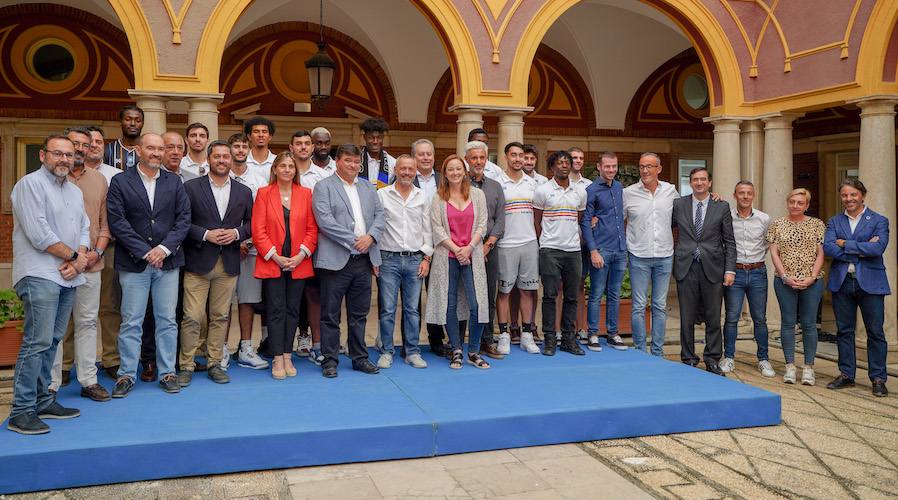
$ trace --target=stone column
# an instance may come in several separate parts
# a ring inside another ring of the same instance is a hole
[[[161,134],[165,132],[167,127],[166,107],[167,97],[153,94],[146,94],[140,91],[130,90],[129,95],[136,100],[136,105],[142,109],[144,113],[144,120],[143,133],[152,133]]]
[[[855,102],[861,110],[861,123],[859,157],[859,177],[868,190],[865,200],[867,206],[886,217],[890,222],[890,231],[891,239],[883,257],[889,282],[893,293],[885,297],[885,334],[891,352],[898,352],[898,334],[896,334],[896,296],[898,284],[896,280],[896,262],[898,258],[896,251],[896,206],[896,149],[895,109],[898,99],[894,96],[880,98],[876,97]],[[861,336],[862,322],[859,316],[857,342],[860,347],[866,348],[866,335]]]
[[[458,106],[453,106],[449,110],[456,112],[458,116],[457,123],[457,145],[456,152],[460,157],[464,157],[464,147],[467,142],[467,138],[470,131],[474,129],[483,127],[483,110],[478,108],[470,108]]]
[[[498,129],[497,158],[497,164],[504,169],[506,168],[506,162],[504,153],[504,149],[507,144],[511,142],[523,142],[523,130],[524,122],[523,120],[524,112],[515,110],[513,111],[502,111],[498,113]]]
[[[764,125],[761,120],[744,120],[741,125],[740,148],[741,178],[750,181],[755,185],[756,200],[756,204],[759,208],[762,197],[762,193],[764,153]]]
[[[218,105],[222,98],[216,97],[196,97],[186,99],[188,106],[188,124],[198,122],[203,124],[209,129],[209,140],[212,141],[218,139]]]
[[[732,204],[734,187],[741,177],[740,158],[740,120],[723,117],[712,117],[704,121],[714,124],[714,136],[712,174],[713,178],[712,185],[712,191],[720,193],[723,198]]]

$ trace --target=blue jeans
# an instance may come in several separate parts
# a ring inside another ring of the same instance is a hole
[[[419,354],[420,314],[418,307],[423,279],[418,276],[418,270],[422,260],[422,254],[404,256],[394,252],[381,251],[382,263],[379,269],[378,286],[379,321],[379,332],[381,344],[381,352],[394,354],[393,336],[396,319],[397,301],[400,292],[402,297],[402,312],[406,355]]]
[[[136,380],[137,372],[141,349],[142,326],[146,312],[148,297],[152,296],[155,325],[156,361],[160,377],[175,372],[178,333],[175,314],[177,306],[180,269],[163,270],[147,265],[146,269],[139,273],[119,271],[119,278],[122,290],[121,313],[122,320],[118,340],[118,344],[121,361],[118,376],[128,376]]]
[[[15,284],[15,291],[24,304],[24,325],[23,338],[15,366],[13,403],[10,414],[10,418],[31,412],[38,413],[52,403],[55,399],[49,388],[51,381],[51,372],[58,344],[64,336],[73,307],[75,298],[75,288],[63,287],[49,280],[35,277],[24,277]]]
[[[651,354],[657,356],[663,356],[663,348],[666,325],[666,303],[673,263],[673,256],[656,258],[641,258],[630,253],[629,258],[632,295],[632,312],[631,316],[632,332],[635,348],[641,351],[646,351],[646,332],[644,311],[648,303],[649,287],[651,284],[651,329],[652,337]]]
[[[478,311],[472,265],[461,266],[456,259],[449,257],[449,276],[446,321],[446,330],[453,350],[461,350],[462,348],[457,317],[458,288],[460,284],[464,287],[465,296],[469,305],[470,313],[468,326],[469,330],[468,350],[469,354],[480,352],[480,343],[484,325],[478,321]]]
[[[832,294],[834,312],[838,329],[837,340],[839,357],[838,362],[840,372],[851,379],[855,378],[856,367],[855,334],[857,318],[857,309],[860,308],[862,318],[867,331],[868,374],[871,381],[878,380],[885,382],[887,378],[886,366],[887,346],[883,327],[884,319],[884,296],[868,294],[861,289],[855,278],[847,275],[839,291]]]
[[[724,356],[731,359],[735,358],[735,348],[737,336],[737,325],[742,312],[744,298],[747,297],[749,305],[749,310],[753,323],[753,332],[757,347],[757,357],[759,361],[768,360],[768,329],[766,321],[766,312],[768,283],[766,266],[750,270],[736,269],[734,283],[728,287],[724,287],[725,311],[726,311],[724,329]]]
[[[605,263],[602,268],[596,268],[591,265],[591,255],[588,251],[586,261],[590,278],[590,287],[587,305],[588,330],[590,335],[598,334],[600,328],[599,324],[601,300],[603,293],[606,297],[606,331],[609,336],[618,335],[618,328],[621,287],[626,270],[627,262],[627,251],[600,251]]]
[[[774,281],[774,288],[778,301],[782,318],[781,327],[781,342],[785,360],[788,365],[794,363],[795,349],[795,327],[796,317],[800,314],[800,321],[802,328],[805,365],[812,366],[815,359],[817,343],[816,317],[823,290],[823,280],[819,279],[811,286],[803,290],[796,290],[782,282],[782,278],[776,277]]]

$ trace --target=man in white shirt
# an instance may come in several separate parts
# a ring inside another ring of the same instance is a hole
[[[198,122],[188,125],[186,132],[186,139],[189,150],[186,156],[181,157],[180,168],[192,174],[196,177],[200,177],[207,174],[209,167],[207,159],[207,147],[209,140],[209,135],[208,128],[203,124]]]
[[[312,157],[314,149],[312,138],[310,133],[305,130],[299,130],[294,133],[288,146],[289,150],[293,155],[297,170],[299,174],[301,185],[313,191],[316,183],[330,175],[323,169],[314,164]]]
[[[272,121],[260,116],[256,116],[244,122],[244,133],[249,140],[251,149],[246,162],[248,167],[261,177],[267,179],[270,177],[270,170],[275,156],[269,149],[269,144],[275,133],[275,126]]]
[[[396,182],[377,192],[383,206],[385,227],[381,237],[380,251],[382,260],[378,278],[379,329],[381,354],[377,364],[380,369],[391,368],[394,352],[393,340],[397,309],[397,297],[402,294],[402,334],[406,354],[405,362],[415,368],[426,368],[427,364],[421,356],[419,347],[420,323],[420,311],[418,307],[423,279],[428,275],[431,255],[433,251],[430,216],[430,205],[422,189],[414,186],[413,181],[417,173],[415,160],[410,155],[400,155],[395,165]]]
[[[548,178],[536,171],[536,167],[538,160],[538,151],[534,145],[530,144],[524,144],[524,168],[523,166],[524,173],[537,180],[537,185],[541,185],[547,182]]]
[[[489,178],[498,181],[505,173],[503,169],[488,159],[484,168],[484,175]],[[489,137],[485,129],[481,128],[475,128],[469,132],[467,142],[479,141],[489,145]]]
[[[317,166],[324,170],[328,176],[333,175],[336,169],[336,163],[334,159],[330,157],[331,141],[331,134],[328,129],[321,127],[316,127],[311,132],[311,136],[313,144],[313,148],[312,162]]]
[[[624,189],[623,198],[623,210],[627,220],[626,237],[629,256],[632,297],[632,311],[631,320],[635,349],[646,351],[645,309],[648,303],[649,286],[652,290],[651,305],[652,345],[651,354],[662,357],[666,322],[666,302],[672,268],[674,248],[671,225],[673,201],[680,196],[674,186],[658,178],[662,168],[659,156],[654,153],[643,153],[639,160],[640,181]]]
[[[735,206],[731,211],[736,247],[736,271],[734,283],[724,289],[725,310],[724,337],[724,359],[719,365],[720,370],[726,373],[733,371],[735,367],[734,361],[738,322],[742,313],[744,300],[748,298],[749,310],[753,324],[753,332],[757,347],[758,369],[764,377],[775,377],[775,372],[768,358],[768,330],[766,318],[768,283],[765,261],[767,250],[766,234],[770,221],[769,215],[752,207],[755,196],[754,185],[749,181],[742,180],[736,184],[734,194]]]
[[[588,340],[587,330],[588,326],[585,287],[585,281],[589,274],[590,264],[590,252],[585,246],[581,248],[582,264],[581,286],[579,292],[577,306],[577,319],[576,323],[578,339],[581,344],[587,344]],[[573,186],[585,192],[592,181],[584,175],[585,161],[585,152],[580,148],[575,146],[568,149],[567,151],[570,155],[572,160],[569,179]]]
[[[586,206],[586,192],[570,183],[571,155],[563,150],[550,155],[548,162],[552,167],[553,178],[535,190],[533,200],[534,226],[539,238],[539,268],[543,286],[542,315],[544,339],[543,355],[554,356],[556,349],[556,301],[559,288],[563,288],[563,305],[561,323],[562,340],[560,350],[576,355],[585,355],[577,342],[575,330],[577,311],[577,299],[582,292],[581,278],[582,274],[581,238],[579,221]],[[522,332],[522,347],[525,340]]]
[[[539,247],[534,226],[533,198],[537,185],[534,179],[523,173],[523,145],[518,142],[510,142],[505,148],[508,171],[499,179],[505,198],[505,228],[503,236],[497,243],[497,253],[499,264],[499,277],[496,310],[500,333],[497,349],[501,354],[509,354],[511,340],[508,328],[510,317],[509,296],[514,286],[520,290],[521,301],[521,316],[529,321],[523,325],[521,337],[521,347],[529,352],[538,352],[533,336],[534,326],[529,320],[533,315],[537,290],[539,286]]]
[[[378,190],[386,187],[391,181],[396,160],[382,149],[385,135],[389,130],[387,123],[381,118],[370,118],[359,124],[362,133],[365,146],[361,148],[361,171],[358,177],[368,179]]]
[[[421,188],[425,195],[425,198],[429,204],[436,193],[439,182],[439,174],[434,170],[435,154],[435,149],[433,144],[430,140],[422,138],[417,140],[412,144],[411,151],[416,163],[416,175],[413,181],[414,186]]]

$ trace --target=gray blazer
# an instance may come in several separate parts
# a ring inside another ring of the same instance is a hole
[[[319,228],[318,247],[314,255],[314,267],[331,270],[340,270],[347,264],[355,243],[356,237],[353,230],[354,220],[349,199],[343,186],[343,181],[338,175],[334,174],[318,182],[315,186],[313,193],[312,208]],[[385,224],[382,206],[373,185],[369,182],[356,178],[356,183],[367,233],[373,237],[375,243],[369,248],[368,255],[372,266],[381,266],[379,243]]]
[[[703,228],[701,238],[696,237],[691,195],[687,195],[673,201],[672,225],[678,229],[678,238],[674,254],[673,273],[676,280],[681,281],[686,277],[693,260],[693,251],[698,245],[701,253],[701,265],[705,275],[711,283],[721,283],[725,272],[735,272],[736,248],[730,207],[727,202],[709,200],[703,222]]]

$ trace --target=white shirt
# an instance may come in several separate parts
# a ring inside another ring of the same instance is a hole
[[[123,171],[105,163],[100,163],[96,170],[104,176],[107,182],[107,188],[111,183],[111,178]]]
[[[247,167],[243,174],[239,175],[235,174],[232,169],[230,173],[230,178],[250,188],[252,195],[254,201],[258,190],[268,184],[268,178],[263,178],[249,168]]]
[[[146,191],[150,206],[152,211],[154,207],[155,192],[157,181],[161,174],[157,168],[153,177],[148,177],[139,167],[135,167],[140,177]],[[159,244],[158,247],[162,249],[167,256],[171,255],[171,251],[163,245]],[[145,260],[146,255],[142,256]]]
[[[267,159],[262,162],[258,162],[255,160],[251,151],[246,160],[247,167],[266,180],[270,177],[270,170],[276,156],[269,150]]]
[[[856,217],[852,218],[847,211],[844,212],[846,216],[849,220],[849,224],[852,235],[866,210],[865,206],[860,213]],[[854,263],[849,263],[848,270],[849,273],[853,273],[856,272]]]
[[[503,237],[499,240],[497,245],[501,248],[511,248],[521,246],[537,239],[534,225],[533,210],[533,203],[534,193],[537,187],[535,179],[523,173],[520,181],[516,182],[504,174],[498,181],[503,189],[505,200],[505,231]]]
[[[767,249],[766,235],[770,221],[769,215],[759,210],[753,209],[749,217],[743,218],[739,216],[737,208],[731,208],[737,256],[736,260],[737,264],[751,264],[761,262],[765,260]]]
[[[377,186],[378,176],[380,169],[381,160],[373,158],[368,154],[367,175],[369,181],[375,186]],[[381,150],[381,154],[386,157],[387,170],[389,179],[393,177],[396,159],[383,150]]]
[[[180,169],[194,174],[198,177],[204,176],[209,172],[209,168],[208,161],[204,161],[200,163],[195,162],[188,156],[190,155],[185,155],[181,160],[180,165]]]
[[[543,211],[539,243],[541,248],[550,248],[570,252],[579,251],[581,247],[580,240],[580,230],[578,212],[585,210],[587,200],[586,191],[572,184],[564,189],[553,179],[535,189],[533,200],[533,208]]]
[[[223,220],[227,211],[227,207],[229,203],[231,188],[231,179],[229,176],[221,187],[217,185],[211,177],[208,177],[213,195],[220,218]],[[238,240],[241,238],[238,230],[234,228]],[[205,241],[208,230],[205,230],[203,237]]]
[[[534,170],[531,174],[527,174],[536,181],[538,186],[540,186],[544,184],[550,180],[545,176],[539,173]]]
[[[623,189],[623,205],[624,215],[628,222],[626,232],[627,246],[630,253],[641,258],[659,258],[672,256],[674,252],[673,236],[671,226],[673,201],[680,196],[672,184],[660,180],[654,194],[645,188],[641,181]]]
[[[432,169],[430,175],[426,176],[423,175],[419,172],[416,174],[420,189],[424,192],[425,198],[428,204],[431,202],[438,188],[435,177],[435,171]]]
[[[698,205],[701,204],[702,206],[701,213],[702,223],[702,227],[704,227],[704,221],[708,207],[708,203],[710,199],[710,195],[703,200],[698,200],[694,195],[691,197],[692,203],[692,215],[693,223],[695,222],[695,218]]]
[[[327,176],[333,175],[336,171],[336,163],[334,159],[329,157],[329,161],[327,165],[323,167],[318,167],[320,168],[325,172]],[[313,163],[313,165],[318,166]]]
[[[356,183],[360,181],[357,176],[352,183],[347,183],[341,176],[340,180],[350,202],[354,223],[353,232],[357,238],[364,236],[367,232],[366,226]]]
[[[586,188],[593,182],[581,174],[578,180],[576,181],[571,180],[571,184],[581,189],[585,192]]]
[[[377,192],[383,206],[385,219],[385,229],[381,236],[380,249],[392,252],[401,252],[406,251],[415,252],[419,251],[426,255],[432,255],[434,251],[432,241],[430,213],[430,202],[421,188],[413,186],[407,198],[403,198],[397,189],[394,183]]]
[[[490,161],[488,159],[484,168],[484,176],[498,181],[505,173],[501,167]]]
[[[311,190],[314,190],[315,185],[320,181],[330,176],[325,170],[311,163],[309,168],[304,172],[300,174],[300,184],[305,187]]]

